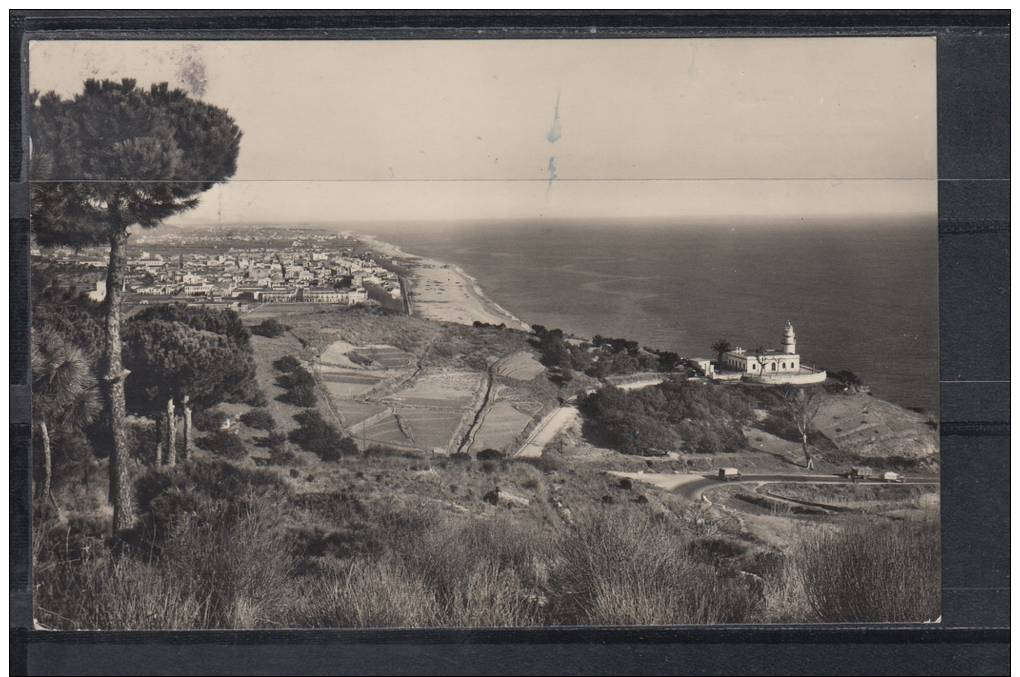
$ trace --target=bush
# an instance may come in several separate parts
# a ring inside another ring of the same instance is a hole
[[[269,318],[264,320],[259,324],[250,329],[254,334],[268,338],[275,338],[281,336],[288,331],[290,327],[273,318]]]
[[[240,420],[249,427],[260,430],[269,431],[275,429],[276,425],[275,419],[267,410],[259,408],[251,410],[241,415]]]
[[[295,420],[299,423],[299,427],[290,433],[289,439],[307,451],[313,452],[324,461],[331,462],[337,462],[345,455],[357,454],[358,448],[352,439],[343,435],[339,430],[324,420],[319,413],[313,410],[305,410],[295,415]]]
[[[305,610],[308,624],[312,627],[424,627],[436,624],[441,612],[435,595],[418,575],[394,557],[379,561],[356,558],[348,563],[336,565],[315,580],[311,587],[302,596],[310,602]]]
[[[315,379],[311,372],[310,372],[302,366],[298,366],[282,374],[277,379],[277,384],[286,389],[293,388],[297,386],[315,386]]]
[[[141,533],[114,551],[106,547],[100,534],[108,529],[108,522],[98,533],[93,526],[72,518],[67,527],[41,533],[36,554],[37,610],[44,623],[72,629],[141,630],[278,627],[289,622],[294,567],[293,547],[279,518],[281,480],[272,473],[246,470],[223,461],[195,461],[142,475],[136,485],[136,494],[145,526]]]
[[[181,580],[158,567],[124,556],[115,554],[98,541],[78,557],[51,562],[52,566],[36,568],[36,609],[41,621],[50,626],[75,630],[186,630],[203,627],[202,604],[189,579]]]
[[[318,402],[316,391],[314,386],[306,385],[295,385],[279,396],[277,399],[283,402],[296,406],[306,408],[314,407]]]
[[[569,535],[560,541],[558,563],[551,582],[554,622],[568,624],[627,625],[693,624],[752,622],[758,617],[763,601],[761,594],[741,578],[729,575],[716,566],[702,564],[691,554],[688,539],[668,525],[640,511],[603,511],[579,519]]]
[[[294,370],[301,366],[301,361],[297,358],[291,355],[287,355],[279,358],[273,362],[273,367],[279,372],[286,373]]]
[[[200,431],[206,432],[219,431],[227,419],[227,414],[221,410],[217,409],[199,409],[194,412],[192,419],[192,426]]]
[[[197,440],[197,444],[203,448],[211,452],[228,459],[235,460],[243,458],[246,453],[246,449],[242,440],[237,434],[230,431],[219,430]]]
[[[785,585],[801,588],[809,607],[819,622],[913,622],[932,621],[940,615],[940,548],[938,520],[927,519],[921,522],[907,521],[883,523],[856,521],[836,532],[815,532],[805,536],[795,550],[784,571]]]
[[[500,451],[491,448],[489,449],[485,449],[477,452],[475,456],[478,461],[499,461],[504,459],[505,455]]]

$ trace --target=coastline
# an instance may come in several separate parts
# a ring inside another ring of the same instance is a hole
[[[406,281],[411,296],[409,300],[413,315],[431,320],[471,325],[476,322],[498,325],[502,324],[526,331],[531,331],[531,326],[487,296],[476,279],[457,265],[409,253],[394,245],[374,236],[352,231],[344,231],[345,234],[360,240],[382,255],[399,261],[412,270]]]

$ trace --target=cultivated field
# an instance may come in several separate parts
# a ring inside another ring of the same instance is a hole
[[[523,381],[530,381],[542,374],[545,370],[532,353],[525,351],[519,351],[501,360],[496,370],[496,373],[506,378]]]
[[[517,439],[532,419],[532,414],[520,412],[508,402],[498,401],[485,412],[482,422],[475,434],[470,451],[475,452],[488,448],[504,451]]]

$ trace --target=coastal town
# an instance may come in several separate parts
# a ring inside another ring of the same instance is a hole
[[[327,231],[263,228],[236,232],[228,230],[183,230],[167,233],[141,233],[129,249],[124,288],[124,303],[129,307],[168,302],[227,307],[244,312],[264,303],[306,303],[350,306],[373,301],[393,305],[402,303],[402,287],[399,274],[379,263],[376,256],[357,241]],[[102,301],[106,294],[106,262],[96,250],[62,247],[33,250],[32,254],[45,261],[77,269],[79,285],[89,287],[88,296],[93,301]]]

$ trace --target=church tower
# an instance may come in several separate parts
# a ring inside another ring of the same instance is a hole
[[[795,333],[791,322],[788,320],[785,327],[783,341],[782,340],[784,354],[792,355],[796,354],[796,346]]]

